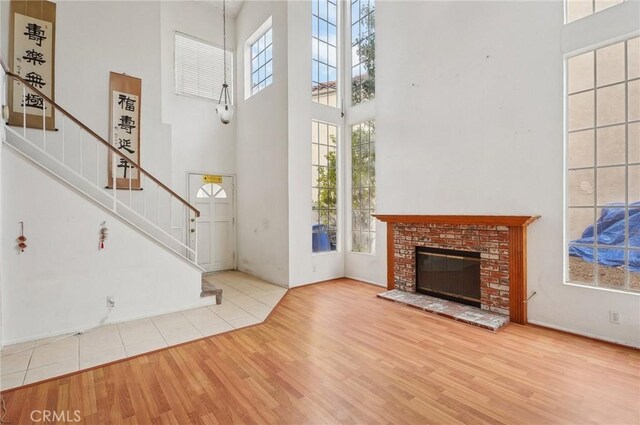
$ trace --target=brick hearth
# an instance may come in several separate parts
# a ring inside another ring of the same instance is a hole
[[[481,260],[481,305],[483,309],[506,315],[515,323],[526,323],[526,227],[539,216],[428,216],[406,215],[382,215],[376,214],[375,217],[387,223],[387,259],[388,277],[387,288],[416,292],[415,247],[429,247],[480,252]]]

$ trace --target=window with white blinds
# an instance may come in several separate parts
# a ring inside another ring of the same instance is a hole
[[[217,101],[224,81],[224,64],[223,49],[201,40],[179,32],[175,32],[175,89],[177,94],[181,94],[201,97]],[[233,100],[233,86],[232,82],[233,70],[233,52],[227,49],[227,78],[231,97]]]

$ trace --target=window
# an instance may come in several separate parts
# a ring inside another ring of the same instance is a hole
[[[312,121],[312,218],[313,222],[312,231],[313,252],[333,251],[337,250],[337,127],[333,125],[316,121]]]
[[[177,94],[197,96],[217,101],[224,81],[224,64],[223,49],[206,42],[176,31],[175,36],[175,89]],[[233,74],[233,55],[232,51],[227,51],[227,74],[230,79]],[[233,100],[233,84],[228,80],[230,94]]]
[[[375,120],[353,125],[351,131],[352,173],[352,195],[351,199],[352,211],[352,241],[351,248],[352,252],[369,253],[373,254],[375,250],[375,218],[371,216],[375,210]]]
[[[566,0],[566,23],[569,23],[598,12],[605,9],[621,3],[626,0]]]
[[[272,83],[272,29],[270,28],[252,44],[250,48],[251,56],[251,94],[253,95]]]
[[[351,0],[351,48],[352,52],[351,87],[352,105],[356,105],[365,101],[373,99],[375,92],[375,0]]]
[[[312,7],[312,101],[334,107],[338,107],[337,84],[337,0],[312,0]]]
[[[640,36],[570,57],[567,61],[567,142],[566,229],[568,245],[568,282],[640,293]]]
[[[227,198],[226,192],[220,185],[212,183],[206,183],[200,187],[196,195],[197,198],[204,199],[211,198],[211,197],[219,199],[223,199]]]

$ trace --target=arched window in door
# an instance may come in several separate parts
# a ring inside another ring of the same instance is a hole
[[[211,197],[219,199],[223,199],[227,198],[226,192],[220,185],[212,183],[206,183],[200,187],[197,193],[197,198],[202,199],[211,198]]]

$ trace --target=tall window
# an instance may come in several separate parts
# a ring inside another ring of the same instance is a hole
[[[372,120],[352,126],[351,131],[352,175],[352,196],[351,200],[352,210],[352,241],[351,248],[352,252],[374,253],[375,247],[375,218],[371,215],[375,210],[375,121]]]
[[[567,66],[568,119],[567,150],[567,163],[568,169],[566,193],[567,206],[568,276],[569,282],[636,292],[640,290],[640,38],[636,37],[568,58]]]
[[[566,0],[566,22],[569,23],[582,18],[593,14],[605,9],[624,2],[626,0]]]
[[[250,48],[251,56],[251,94],[253,95],[272,83],[272,29],[270,28],[252,44]]]
[[[217,101],[224,79],[224,62],[223,49],[207,42],[176,31],[175,36],[175,89],[177,94],[181,94],[201,97]],[[227,51],[227,75],[233,76],[233,55],[232,51]],[[233,100],[233,86],[232,81],[228,81],[230,94]]]
[[[375,0],[351,0],[351,39],[352,59],[351,84],[352,106],[368,100],[373,99],[375,92]]]
[[[333,251],[337,250],[337,136],[337,126],[317,121],[312,121],[312,218],[313,222],[312,231],[313,252]]]
[[[337,86],[337,0],[313,0],[312,5],[312,100],[318,103],[334,107],[338,107]]]

